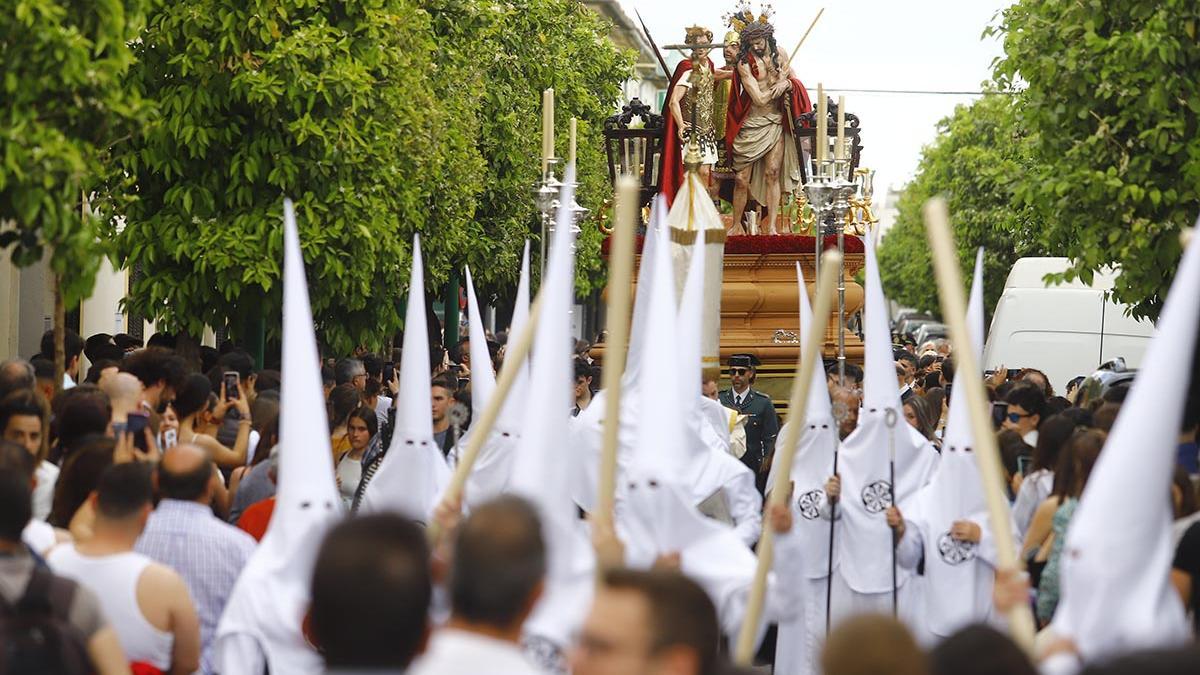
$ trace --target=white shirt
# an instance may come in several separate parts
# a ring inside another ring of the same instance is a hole
[[[63,377],[62,389],[65,390],[70,389],[75,387],[76,385],[75,381],[71,378],[69,374],[65,373],[64,372]]]
[[[35,518],[29,521],[22,533],[22,542],[40,556],[44,557],[48,550],[57,543],[57,536],[53,527],[46,522]]]
[[[487,673],[491,675],[543,675],[541,671],[526,659],[519,645],[474,633],[450,628],[444,628],[435,632],[430,641],[428,650],[413,664],[412,671],[413,675],[457,675],[465,673]]]
[[[740,393],[736,389],[731,390],[732,399],[735,406],[740,406],[750,394],[750,387],[748,387]]]
[[[42,460],[35,470],[36,486],[33,492],[33,519],[45,521],[51,512],[55,485],[60,472],[59,467],[48,461]]]

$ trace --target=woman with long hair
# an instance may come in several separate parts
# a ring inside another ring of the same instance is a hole
[[[330,431],[334,463],[352,448],[347,433],[347,425],[351,413],[362,404],[360,391],[352,383],[345,383],[336,387],[330,392],[328,404],[328,420]]]
[[[904,402],[903,407],[905,420],[924,437],[932,442],[940,451],[940,441],[935,437],[936,421],[933,419],[931,405],[920,396],[914,395]]]
[[[1042,506],[1053,511],[1051,519],[1051,535],[1042,548],[1050,547],[1046,552],[1045,563],[1038,583],[1037,606],[1037,617],[1042,626],[1049,623],[1058,604],[1060,579],[1060,561],[1065,542],[1066,532],[1095,463],[1103,447],[1108,434],[1094,429],[1076,431],[1068,441],[1065,452],[1061,455],[1055,476],[1053,492]],[[1039,514],[1044,510],[1040,506]]]
[[[363,405],[352,411],[348,417],[346,427],[347,431],[346,436],[351,448],[339,456],[336,461],[335,466],[338,488],[347,511],[349,511],[362,476],[362,465],[364,457],[376,437],[378,430],[377,416],[373,408]]]
[[[217,466],[223,469],[230,469],[246,464],[252,422],[248,402],[239,385],[234,399],[227,400],[224,384],[218,401],[212,401],[212,384],[206,376],[197,373],[187,376],[173,403],[173,407],[179,419],[178,442],[195,445],[209,452]],[[224,445],[208,432],[218,427],[227,410],[232,407],[237,409],[240,414],[237,436],[233,448]]]
[[[1013,508],[1014,521],[1018,529],[1018,533],[1023,536],[1029,532],[1036,510],[1050,495],[1053,489],[1055,471],[1062,449],[1078,427],[1077,421],[1070,416],[1058,413],[1047,418],[1039,428],[1038,438],[1031,459],[1031,464],[1021,482]]]

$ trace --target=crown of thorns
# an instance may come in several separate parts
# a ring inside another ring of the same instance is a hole
[[[744,44],[752,41],[758,38],[770,39],[773,35],[774,31],[773,26],[764,22],[755,22],[746,25],[740,33],[740,41]]]

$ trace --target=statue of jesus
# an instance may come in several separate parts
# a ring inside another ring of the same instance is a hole
[[[765,206],[767,214],[765,225],[768,234],[777,234],[776,223],[783,194],[791,192],[799,182],[800,162],[793,126],[795,118],[811,109],[810,99],[802,83],[793,76],[787,54],[776,46],[773,28],[763,16],[747,24],[740,30],[740,47],[727,114],[725,140],[735,175],[732,234],[744,234],[743,219],[748,197]]]

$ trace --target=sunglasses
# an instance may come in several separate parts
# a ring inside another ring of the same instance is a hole
[[[1017,423],[1021,419],[1025,417],[1031,417],[1033,414],[1024,414],[1018,413],[1012,412],[1014,413],[1008,413],[1006,416],[1009,421],[1013,423]]]
[[[740,375],[749,372],[749,369],[745,368],[738,368],[730,368],[729,371],[731,375]]]

